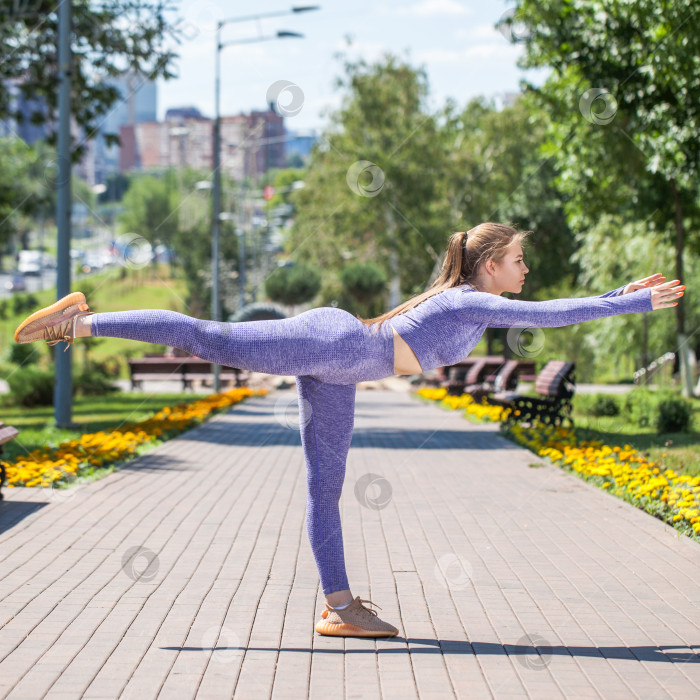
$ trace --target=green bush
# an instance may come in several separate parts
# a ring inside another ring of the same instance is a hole
[[[620,413],[619,405],[616,397],[608,394],[597,394],[590,408],[591,414],[595,416],[614,416]]]
[[[15,294],[12,298],[12,311],[13,315],[19,315],[24,312],[25,306],[25,299],[24,295],[19,294]]]
[[[645,388],[638,388],[625,395],[622,406],[622,412],[624,417],[631,422],[644,427],[649,426],[654,413],[655,406],[655,402],[653,394]]]
[[[343,268],[340,275],[341,282],[347,293],[359,303],[364,304],[372,300],[383,292],[386,286],[387,281],[380,268],[372,263],[352,263]]]
[[[55,380],[55,370],[42,370],[31,367],[16,370],[8,375],[6,379],[10,389],[10,393],[16,404],[26,407],[53,405]],[[91,396],[97,396],[119,391],[119,386],[112,386],[111,377],[114,368],[91,365],[88,370],[73,375],[72,388],[72,395]]]
[[[650,427],[656,425],[658,421],[659,410],[659,406],[662,401],[676,399],[676,394],[672,391],[667,390],[653,391],[645,387],[638,387],[625,395],[622,407],[622,413],[625,419],[642,427]]]
[[[9,347],[7,354],[9,361],[20,366],[26,366],[35,364],[41,356],[40,346],[36,344],[24,343],[22,344],[13,342]]]
[[[265,293],[273,301],[289,305],[296,305],[308,302],[318,294],[321,284],[321,277],[318,271],[314,268],[304,264],[295,264],[290,266],[279,267],[268,276],[265,282]]]
[[[119,387],[112,385],[110,379],[100,367],[92,366],[88,370],[84,371],[73,378],[73,392],[83,396],[97,396],[119,391]]]
[[[118,357],[111,355],[100,362],[96,362],[92,365],[98,369],[101,374],[106,378],[119,378],[121,367]]]
[[[692,411],[692,407],[690,402],[684,398],[680,397],[672,397],[660,401],[658,405],[658,410],[655,422],[655,427],[658,433],[675,432],[685,432],[689,430]]]
[[[53,370],[43,370],[31,368],[20,369],[7,376],[6,380],[9,386],[10,392],[15,401],[19,405],[27,407],[53,405],[55,374]]]
[[[31,293],[27,294],[14,294],[12,298],[12,313],[15,315],[19,315],[28,312],[36,311],[39,306],[39,302],[37,298],[34,294]]]

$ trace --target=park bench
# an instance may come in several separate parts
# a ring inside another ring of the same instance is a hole
[[[15,438],[18,434],[18,430],[12,426],[6,425],[0,421],[0,457],[4,450],[4,444]],[[4,497],[1,490],[6,481],[6,470],[1,461],[0,463],[0,499],[1,501]]]
[[[441,379],[440,386],[447,388],[449,394],[458,395],[469,393],[477,400],[490,393],[515,389],[519,380],[535,381],[535,362],[531,360],[519,360],[511,359],[507,360],[502,356],[486,356],[484,357],[469,357],[456,364],[441,369]]]
[[[503,363],[495,374],[485,374],[479,382],[473,384],[465,383],[464,392],[471,394],[476,401],[481,401],[482,397],[487,397],[492,394],[506,392],[515,390],[520,380],[535,380],[535,362],[531,360],[522,360],[508,359]]]
[[[128,359],[132,390],[141,387],[143,381],[176,379],[181,381],[183,390],[191,389],[193,381],[199,381],[205,384],[213,381],[213,372],[212,365],[209,361],[191,356],[185,357],[170,357],[162,355]],[[246,385],[248,375],[242,369],[221,366],[219,373],[220,381],[224,383],[234,383],[237,387]]]
[[[505,361],[504,356],[485,356],[481,357],[468,357],[453,365],[441,368],[441,379],[440,386],[447,389],[449,395],[461,395],[465,390],[466,385],[480,385],[487,373],[496,371]]]
[[[534,389],[538,397],[525,396],[514,392],[504,391],[495,393],[488,398],[490,403],[512,409],[504,421],[506,425],[522,422],[528,422],[531,426],[533,420],[537,419],[547,424],[560,426],[566,419],[573,428],[571,399],[575,391],[575,378],[574,373],[575,363],[557,360],[548,361],[537,376]]]
[[[185,359],[182,363],[183,370],[182,379],[184,388],[191,388],[193,381],[201,381],[203,385],[207,385],[213,381],[213,374],[212,363],[202,359],[190,357]],[[247,381],[248,374],[243,370],[231,367],[220,366],[219,375],[220,382],[229,384],[234,383],[236,387],[244,386]]]

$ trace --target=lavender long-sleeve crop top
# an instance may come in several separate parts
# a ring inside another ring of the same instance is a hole
[[[514,300],[490,293],[477,291],[468,283],[435,294],[408,311],[390,318],[388,322],[408,344],[417,357],[423,371],[454,364],[466,358],[476,345],[487,327],[500,328],[559,327],[608,316],[630,313],[652,311],[651,288],[643,289],[622,295],[623,286],[599,296],[533,301]]]

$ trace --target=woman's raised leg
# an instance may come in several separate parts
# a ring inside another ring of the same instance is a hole
[[[181,349],[195,356],[218,364],[257,372],[295,376],[324,374],[332,376],[335,370],[347,357],[348,350],[343,345],[343,333],[332,330],[338,309],[327,307],[319,307],[290,318],[237,322],[225,322],[202,320],[174,311],[153,309],[116,312],[94,313],[91,318],[91,334],[99,337],[110,336],[166,345]]]
[[[292,376],[311,376],[325,382],[344,385],[391,376],[394,372],[393,340],[387,326],[382,333],[363,324],[349,312],[335,307],[316,307],[289,318],[239,322],[235,323],[201,320],[175,311],[152,309],[94,313],[90,311],[83,294],[76,291],[55,303],[30,315],[15,331],[15,341],[21,343],[43,340],[50,344],[66,341],[66,349],[74,338],[87,336],[124,338],[179,348],[195,356],[218,364],[262,373]]]

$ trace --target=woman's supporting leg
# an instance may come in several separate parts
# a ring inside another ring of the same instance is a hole
[[[306,520],[307,532],[325,595],[338,591],[349,589],[345,564],[339,503],[345,475],[346,459],[350,446],[354,421],[354,413],[356,386],[325,383],[308,376],[297,376],[300,429],[307,470],[307,499]]]

